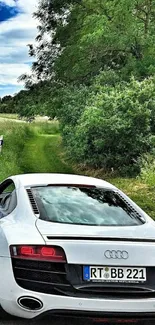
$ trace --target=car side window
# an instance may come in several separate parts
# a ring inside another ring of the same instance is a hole
[[[12,180],[8,180],[6,181],[0,185],[0,218],[2,218],[8,215],[16,208],[17,204],[17,198],[15,185],[13,181]]]

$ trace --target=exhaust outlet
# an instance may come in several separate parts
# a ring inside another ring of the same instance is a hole
[[[39,299],[32,297],[20,297],[18,300],[18,302],[19,306],[27,310],[32,311],[39,311],[41,308],[42,310],[43,304]]]

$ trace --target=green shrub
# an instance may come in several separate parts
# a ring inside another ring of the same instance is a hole
[[[152,148],[151,135],[151,101],[155,96],[155,81],[151,78],[140,82],[133,79],[128,83],[119,82],[114,86],[100,84],[99,78],[94,85],[94,92],[91,86],[90,96],[87,100],[87,104],[81,113],[81,115],[75,124],[67,123],[63,128],[64,143],[67,145],[70,157],[74,157],[76,161],[98,168],[104,168],[108,170],[114,169],[123,174],[131,174],[140,172],[140,159],[144,153],[150,152]],[[76,106],[72,109],[76,111]]]

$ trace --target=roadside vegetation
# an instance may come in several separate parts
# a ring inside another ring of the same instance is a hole
[[[103,170],[86,168],[85,166],[72,164],[70,160],[67,156],[62,142],[62,138],[59,132],[59,125],[57,121],[47,122],[34,122],[30,124],[28,123],[18,123],[7,120],[0,119],[0,134],[4,134],[4,145],[2,153],[0,156],[0,181],[11,175],[26,173],[39,172],[72,173],[71,174],[77,173],[102,178],[112,183],[124,191],[128,195],[138,204],[151,216],[155,219],[154,199],[155,195],[155,186],[152,180],[153,175],[150,179],[144,179],[143,177],[133,178],[123,178],[118,176],[114,178],[113,174],[105,174]]]
[[[29,140],[33,135],[32,132],[27,125],[22,124],[18,124],[14,122],[7,120],[7,121],[2,119],[1,121],[0,119],[0,134],[4,136],[4,143],[2,152],[0,156],[0,180],[1,180],[9,176],[10,175],[23,173],[22,172],[20,165],[21,159],[21,154],[24,148],[25,144],[25,142]]]
[[[14,120],[18,119],[18,115],[16,114],[11,113],[13,114],[1,113],[0,114],[0,118],[9,119],[16,119]]]
[[[0,119],[0,132],[4,137],[4,143],[2,152],[0,156],[0,179],[1,181],[7,177],[17,174],[37,172],[52,172],[69,173],[73,173],[73,169],[65,163],[61,157],[62,147],[60,134],[58,132],[58,122],[41,122],[29,124],[27,123],[18,123],[7,120]]]
[[[137,179],[133,178],[126,178],[116,177],[114,178],[108,178],[107,180],[112,183],[123,191],[134,201],[147,213],[154,219],[155,219],[155,186],[153,186],[148,183],[147,184],[140,178]]]
[[[23,75],[18,78],[25,82],[25,89],[14,96],[5,96],[0,103],[0,113],[14,113],[31,121],[38,115],[42,116],[46,115],[52,119],[56,117],[59,121],[61,134],[68,156],[76,163],[85,165],[89,168],[104,169],[106,173],[113,171],[118,175],[125,177],[134,177],[139,176],[146,165],[148,155],[154,162],[155,158],[154,148],[155,140],[155,28],[154,20],[155,16],[155,0],[146,1],[142,0],[135,1],[128,0],[116,1],[104,0],[99,1],[83,0],[79,2],[72,0],[53,1],[41,0],[34,15],[38,22],[38,33],[34,45],[29,43],[29,55],[33,57],[34,61],[30,75]]]
[[[21,137],[25,134],[26,143],[23,144],[19,136],[19,146],[20,150],[13,154],[14,158],[11,162],[11,153],[5,161],[9,165],[8,174],[14,169],[21,172],[36,171],[43,171],[72,172],[72,166],[75,173],[94,175],[108,180],[122,189],[153,217],[155,218],[154,204],[155,184],[155,23],[155,0],[120,0],[101,0],[97,1],[87,0],[52,0],[40,0],[38,7],[34,15],[38,22],[38,34],[34,44],[29,44],[29,55],[33,57],[34,61],[30,75],[23,75],[18,78],[25,82],[25,89],[14,96],[6,96],[0,100],[0,114],[13,114],[32,123],[21,127]],[[42,117],[46,115],[55,122],[34,121],[37,115]],[[9,137],[18,137],[18,130],[6,135],[6,142]],[[4,167],[3,175],[7,173],[7,167]]]

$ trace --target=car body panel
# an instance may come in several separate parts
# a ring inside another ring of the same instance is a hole
[[[9,246],[13,244],[46,244],[42,237],[39,233],[35,225],[36,221],[36,217],[34,214],[26,192],[24,187],[22,187],[17,189],[17,206],[15,210],[10,214],[4,218],[0,219],[0,256],[10,257],[10,251]]]
[[[68,174],[57,174],[53,173],[47,174],[39,174],[35,173],[37,174],[28,174],[20,175],[9,177],[9,179],[11,179],[15,182],[16,186],[16,188],[34,186],[40,186],[52,184],[79,184],[92,185],[106,187],[110,188],[114,188],[116,187],[107,182],[100,179],[80,175]]]
[[[87,298],[48,294],[26,289],[17,284],[13,271],[13,266],[10,254],[10,245],[43,245],[58,246],[62,247],[65,252],[68,264],[77,265],[126,266],[155,267],[155,222],[131,200],[114,186],[104,181],[92,178],[74,175],[48,174],[31,174],[27,175],[19,175],[8,178],[13,180],[15,184],[17,196],[17,206],[11,214],[5,217],[0,219],[0,304],[5,311],[13,315],[30,319],[40,315],[46,312],[57,310],[93,312],[100,313],[125,313],[155,313],[155,298],[141,298],[131,299],[130,297],[121,299],[111,298]],[[82,185],[95,186],[110,189],[119,192],[142,216],[145,220],[144,224],[138,226],[124,227],[109,227],[85,226],[53,223],[41,220],[38,214],[34,214],[26,189],[37,186],[55,185],[54,184]],[[40,311],[26,310],[17,303],[18,299],[22,296],[32,297],[40,299],[43,303],[43,307]],[[127,251],[129,255],[127,259],[118,258],[106,258],[105,253],[106,250],[115,251]]]
[[[92,238],[103,238],[103,240],[107,238],[111,238],[113,239],[118,238],[122,239],[124,238],[133,240],[134,238],[143,240],[144,238],[149,240],[150,239],[155,240],[155,225],[151,223],[146,223],[142,225],[138,226],[125,226],[127,227],[119,226],[113,226],[115,227],[110,226],[106,227],[107,226],[92,226],[64,224],[63,224],[48,222],[38,219],[36,223],[37,228],[42,235],[43,235],[46,240],[48,236],[59,237],[69,237],[76,238],[74,239],[81,237]]]
[[[67,258],[67,262],[71,264],[91,265],[110,266],[146,266],[144,265],[151,266],[155,266],[155,243],[132,242],[128,242],[122,241],[118,242],[105,240],[104,241],[98,240],[99,241],[83,240],[78,240],[78,243],[75,239],[73,240],[52,240],[47,242],[48,245],[56,245],[61,246],[64,250]],[[107,250],[114,251],[127,251],[129,255],[128,259],[109,259],[105,257],[105,253]]]

